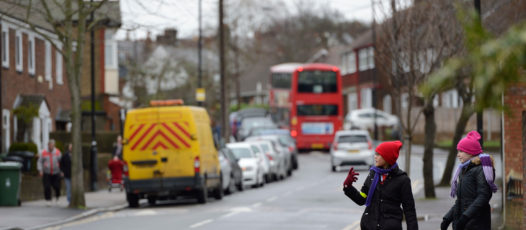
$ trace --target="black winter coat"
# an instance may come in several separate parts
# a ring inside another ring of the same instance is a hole
[[[68,151],[61,157],[59,167],[60,165],[60,169],[64,175],[64,178],[70,179],[71,177],[71,155],[69,151]]]
[[[466,215],[468,218],[465,230],[491,230],[491,215],[489,202],[492,196],[492,192],[487,182],[479,159],[474,158],[470,164],[460,172],[456,194],[457,198],[454,205],[444,217],[445,220],[453,223],[453,229],[456,229],[456,224],[462,215]]]
[[[366,207],[361,219],[361,230],[374,230],[378,229],[389,230],[402,230],[402,221],[404,214],[406,221],[408,230],[417,230],[418,226],[414,201],[411,186],[411,181],[405,172],[396,166],[388,175],[383,183],[378,182],[370,205]],[[350,186],[344,189],[344,193],[357,204],[361,206],[365,204],[366,200],[355,187]],[[371,171],[361,189],[362,194],[367,195],[371,184],[374,179],[375,172]]]

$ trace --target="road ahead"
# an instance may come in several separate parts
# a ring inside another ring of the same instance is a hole
[[[53,229],[204,229],[212,229],[216,230],[229,229],[344,229],[359,229],[359,221],[364,208],[355,204],[342,193],[342,182],[346,177],[347,169],[343,169],[337,173],[331,173],[328,153],[312,152],[298,156],[300,168],[290,177],[282,181],[268,184],[261,188],[249,189],[226,196],[220,202],[211,198],[209,203],[203,205],[197,204],[191,199],[184,199],[173,202],[161,202],[154,206],[147,205],[146,200],[142,201],[140,208],[105,213],[59,227]],[[412,160],[412,174],[413,194],[422,190],[421,155],[415,155]],[[435,168],[435,174],[441,174],[444,167],[445,154],[437,153]],[[360,174],[357,187],[361,186],[367,174],[367,168],[359,170]],[[403,163],[403,155],[398,162]],[[436,182],[440,175],[435,175]]]

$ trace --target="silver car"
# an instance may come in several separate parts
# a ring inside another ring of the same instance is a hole
[[[292,154],[289,149],[286,143],[282,143],[280,140],[280,136],[276,135],[265,135],[263,136],[256,136],[248,137],[247,140],[248,141],[266,140],[271,141],[276,149],[280,154],[280,161],[282,161],[283,168],[280,168],[283,170],[278,172],[278,179],[282,179],[292,174],[292,165],[291,158]]]
[[[362,130],[343,130],[336,133],[334,139],[332,146],[330,150],[331,162],[331,168],[333,172],[337,171],[340,166],[357,165],[372,166],[374,163],[374,153],[371,139],[369,135],[368,131]]]

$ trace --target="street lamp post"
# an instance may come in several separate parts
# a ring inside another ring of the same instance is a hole
[[[92,192],[97,190],[97,150],[96,133],[95,126],[96,128],[95,119],[95,61],[94,57],[95,53],[94,32],[94,28],[90,28],[90,59],[91,67],[90,65],[91,77],[91,140],[92,138],[90,151],[91,155],[91,165],[90,170],[91,188]],[[90,14],[91,23],[94,21],[94,12],[92,11]],[[93,4],[93,0],[89,1]]]

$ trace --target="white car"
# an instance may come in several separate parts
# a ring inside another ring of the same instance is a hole
[[[220,165],[221,169],[222,180],[223,190],[228,194],[232,192],[234,188],[235,184],[232,180],[234,179],[231,177],[232,173],[232,168],[228,159],[224,154],[223,152],[219,150],[218,152]]]
[[[243,186],[247,186],[258,187],[264,185],[264,173],[260,163],[260,159],[257,157],[252,149],[251,144],[242,142],[237,143],[230,143],[225,146],[230,149],[238,161],[238,163],[242,170],[243,182]]]
[[[263,140],[259,141],[253,141],[249,142],[252,143],[256,144],[260,146],[263,152],[264,156],[269,163],[269,171],[267,175],[267,182],[276,180],[278,177],[280,172],[284,171],[284,165],[282,161],[280,158],[278,150],[276,148],[270,140]]]
[[[367,130],[343,130],[336,133],[330,150],[331,162],[331,168],[333,172],[337,171],[340,166],[357,165],[362,165],[370,167],[374,164],[374,152],[371,139]]]
[[[346,115],[344,122],[344,130],[348,130],[358,128],[356,129],[370,130],[374,129],[374,123],[375,121],[374,116],[376,112],[376,121],[377,127],[394,127],[398,126],[399,122],[398,117],[382,111],[372,108],[367,108],[365,109],[361,109],[353,110]]]
[[[266,183],[269,182],[270,168],[270,163],[268,158],[266,157],[262,148],[259,144],[251,141],[250,141],[246,143],[250,143],[253,151],[258,158],[259,160],[258,162],[263,171],[265,184]]]
[[[278,152],[279,152],[281,164],[285,167],[282,167],[282,171],[279,171],[278,175],[278,179],[283,179],[287,176],[290,176],[292,173],[292,164],[291,160],[292,158],[292,154],[289,149],[286,143],[280,141],[280,136],[276,135],[266,135],[262,136],[252,136],[247,138],[246,141],[251,141],[266,140],[271,141]]]

